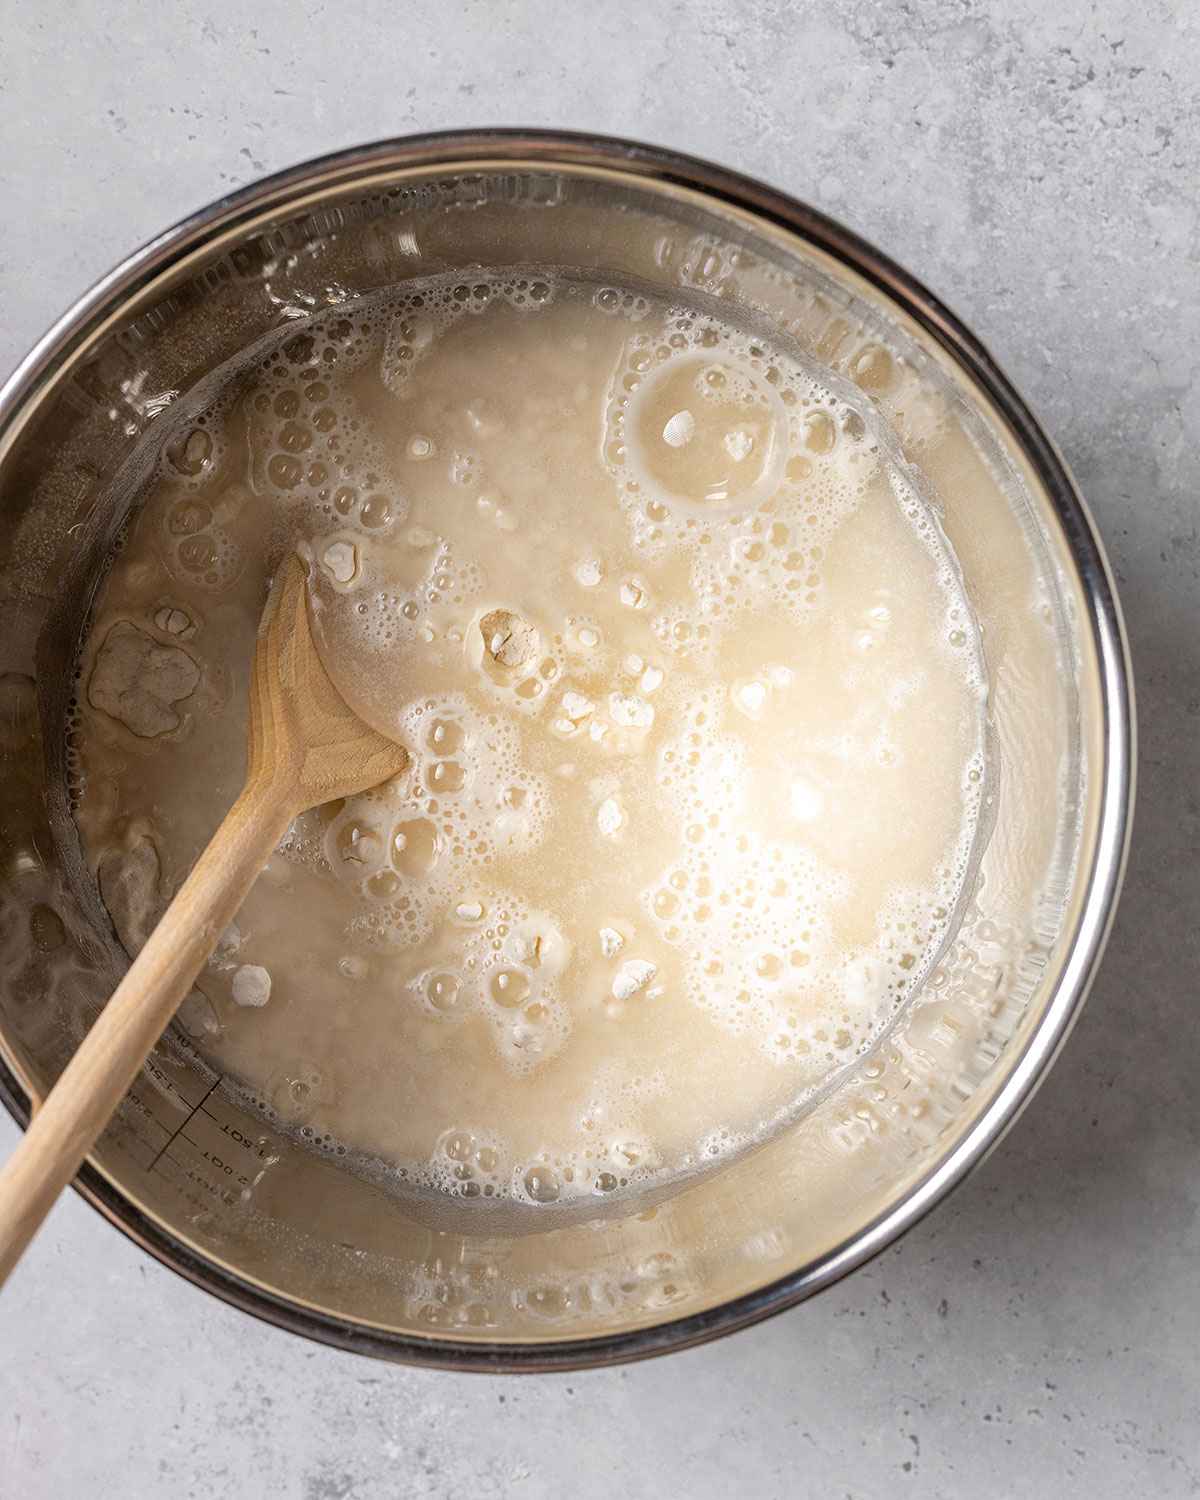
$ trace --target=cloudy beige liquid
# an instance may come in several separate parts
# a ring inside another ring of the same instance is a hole
[[[468,1197],[543,1203],[618,1192],[710,1164],[783,1122],[875,1038],[918,984],[949,934],[976,841],[984,771],[984,692],[978,640],[950,549],[868,400],[701,304],[672,304],[578,281],[479,274],[466,284],[444,279],[336,310],[234,375],[207,408],[181,417],[102,595],[83,661],[80,829],[122,942],[133,952],[234,798],[243,775],[247,668],[271,569],[289,548],[308,559],[317,639],[337,683],[359,712],[410,748],[411,766],[393,784],[301,817],[275,853],[181,1014],[201,1049],[270,1113],[324,1149],[363,1154],[399,1180]]]

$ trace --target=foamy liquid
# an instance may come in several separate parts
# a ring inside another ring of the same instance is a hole
[[[409,747],[410,767],[391,784],[297,819],[198,982],[180,1017],[214,1064],[317,1146],[372,1157],[397,1179],[461,1196],[545,1203],[633,1188],[717,1161],[785,1121],[879,1035],[920,981],[949,935],[978,840],[984,774],[985,691],[979,641],[954,559],[926,497],[868,399],[704,303],[677,303],[533,272],[436,279],[335,309],[242,366],[203,408],[182,409],[101,598],[83,660],[80,829],[122,942],[134,952],[236,794],[244,770],[247,669],[271,570],[290,549],[307,559],[318,644],[341,690],[362,715]]]

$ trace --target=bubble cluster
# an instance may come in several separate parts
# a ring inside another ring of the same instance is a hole
[[[560,1050],[570,1031],[571,1017],[560,991],[561,979],[572,957],[572,946],[557,923],[548,915],[511,894],[480,885],[465,885],[446,910],[434,944],[437,954],[408,976],[403,987],[404,1003],[413,1006],[421,1016],[437,1023],[459,1023],[470,1017],[482,1017],[488,1025],[498,1059],[512,1075],[523,1076],[533,1072]]]
[[[483,1012],[490,1022],[498,1054],[515,1075],[532,1072],[561,1049],[570,1029],[570,1013],[560,993],[560,981],[572,954],[570,942],[552,918],[511,895],[482,893],[478,899],[483,913],[465,926],[463,967],[477,985]]]
[[[592,302],[596,309],[605,314],[635,323],[643,320],[651,313],[652,305],[648,298],[625,288],[606,286],[598,289],[593,293]]]
[[[250,478],[253,489],[290,513],[303,534],[318,535],[332,526],[351,526],[364,537],[384,535],[404,523],[409,502],[346,383],[377,345],[381,333],[375,316],[365,313],[354,319],[337,309],[312,320],[307,329],[261,361],[244,408],[251,459]]]
[[[199,495],[185,491],[166,510],[163,521],[164,538],[169,564],[176,577],[206,591],[221,592],[234,583],[245,566],[245,550],[231,529],[218,521],[211,506]]]
[[[663,940],[681,954],[686,997],[733,1035],[751,1033],[774,1062],[790,1065],[802,1085],[814,1089],[831,1071],[865,1049],[922,978],[948,932],[955,902],[965,878],[980,809],[983,757],[969,759],[961,790],[965,817],[957,844],[928,887],[895,889],[879,911],[874,942],[851,949],[837,938],[837,912],[854,888],[850,877],[822,861],[804,841],[767,838],[748,825],[750,790],[744,740],[727,732],[729,712],[740,691],[711,687],[689,702],[685,711],[686,731],[661,749],[656,783],[676,810],[682,834],[681,855],[642,896],[642,904]],[[801,826],[817,814],[818,791],[799,777],[791,789],[791,817]]]
[[[481,1253],[448,1263],[422,1264],[413,1268],[405,1300],[406,1314],[420,1325],[442,1330],[483,1331],[507,1323],[514,1311],[549,1329],[567,1329],[600,1314],[614,1314],[629,1320],[670,1309],[695,1294],[700,1281],[686,1254],[663,1250],[646,1256],[616,1271],[592,1270],[572,1274],[547,1271],[534,1277],[523,1277],[514,1285],[500,1275],[497,1265]]]
[[[441,1133],[426,1172],[418,1175],[421,1182],[452,1196],[466,1199],[491,1198],[504,1191],[506,1185],[503,1165],[505,1153],[503,1145],[494,1133],[474,1128],[452,1127]]]
[[[496,300],[522,311],[537,311],[553,301],[556,288],[551,278],[536,274],[500,274],[481,270],[468,280],[455,277],[441,277],[424,282],[419,289],[398,294],[388,303],[388,327],[382,355],[381,373],[384,382],[396,395],[404,395],[410,387],[415,371],[434,344],[454,323],[467,316],[485,314]]]
[[[324,838],[324,855],[336,877],[353,885],[370,905],[360,922],[366,931],[395,944],[412,945],[429,934],[438,916],[467,882],[500,857],[528,853],[545,835],[550,797],[544,779],[522,767],[518,730],[495,715],[482,715],[461,693],[420,699],[401,718],[396,737],[410,749],[410,762],[402,776],[381,789],[347,800],[328,826]]]
[[[681,553],[691,558],[690,602],[659,613],[654,626],[664,646],[682,655],[712,649],[718,633],[742,610],[778,605],[798,619],[812,614],[820,600],[823,543],[858,506],[880,470],[876,438],[859,412],[802,365],[776,356],[763,343],[684,306],[670,310],[660,334],[632,334],[608,391],[604,451],[630,525],[633,545],[650,560]],[[632,605],[642,604],[638,584],[628,590]]]

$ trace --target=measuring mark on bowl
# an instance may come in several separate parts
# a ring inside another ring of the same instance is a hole
[[[154,1170],[161,1158],[195,1116],[222,1081],[222,1077],[218,1076],[200,1101],[194,1105],[189,1113],[164,1144],[155,1156],[147,1170]]]
[[[279,1158],[264,1139],[256,1140],[208,1107],[225,1078],[219,1074],[196,1104],[187,1106],[188,1112],[144,1169],[161,1177],[203,1209],[209,1207],[213,1198],[229,1208],[249,1200],[250,1194]],[[210,1202],[195,1196],[195,1189],[201,1190]]]

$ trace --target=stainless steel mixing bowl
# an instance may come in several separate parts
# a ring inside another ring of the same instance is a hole
[[[867,389],[903,430],[906,406],[932,391],[953,438],[932,473],[984,633],[996,751],[995,826],[952,946],[890,1033],[792,1127],[759,1149],[637,1214],[512,1236],[477,1218],[434,1221],[252,1114],[179,1025],[164,1038],[77,1182],[84,1197],[153,1255],[236,1306],[317,1339],[399,1360],[453,1368],[543,1369],[611,1362],[686,1346],[747,1324],[808,1297],[891,1243],[984,1157],[1038,1086],[1076,1018],[1101,953],[1119,886],[1131,812],[1133,723],[1128,659],[1113,585],[1091,521],[1056,450],[984,348],[931,294],[873,248],[807,206],[710,164],[628,142],[542,132],[491,131],[408,138],[337,154],[266,179],[201,211],[130,257],[72,307],[0,390],[0,1092],[18,1121],[50,1086],[126,962],[81,856],[70,812],[72,694],[77,641],[138,477],[172,400],[249,343],[328,304],[424,273],[480,263],[546,263],[709,297],[761,319]]]

